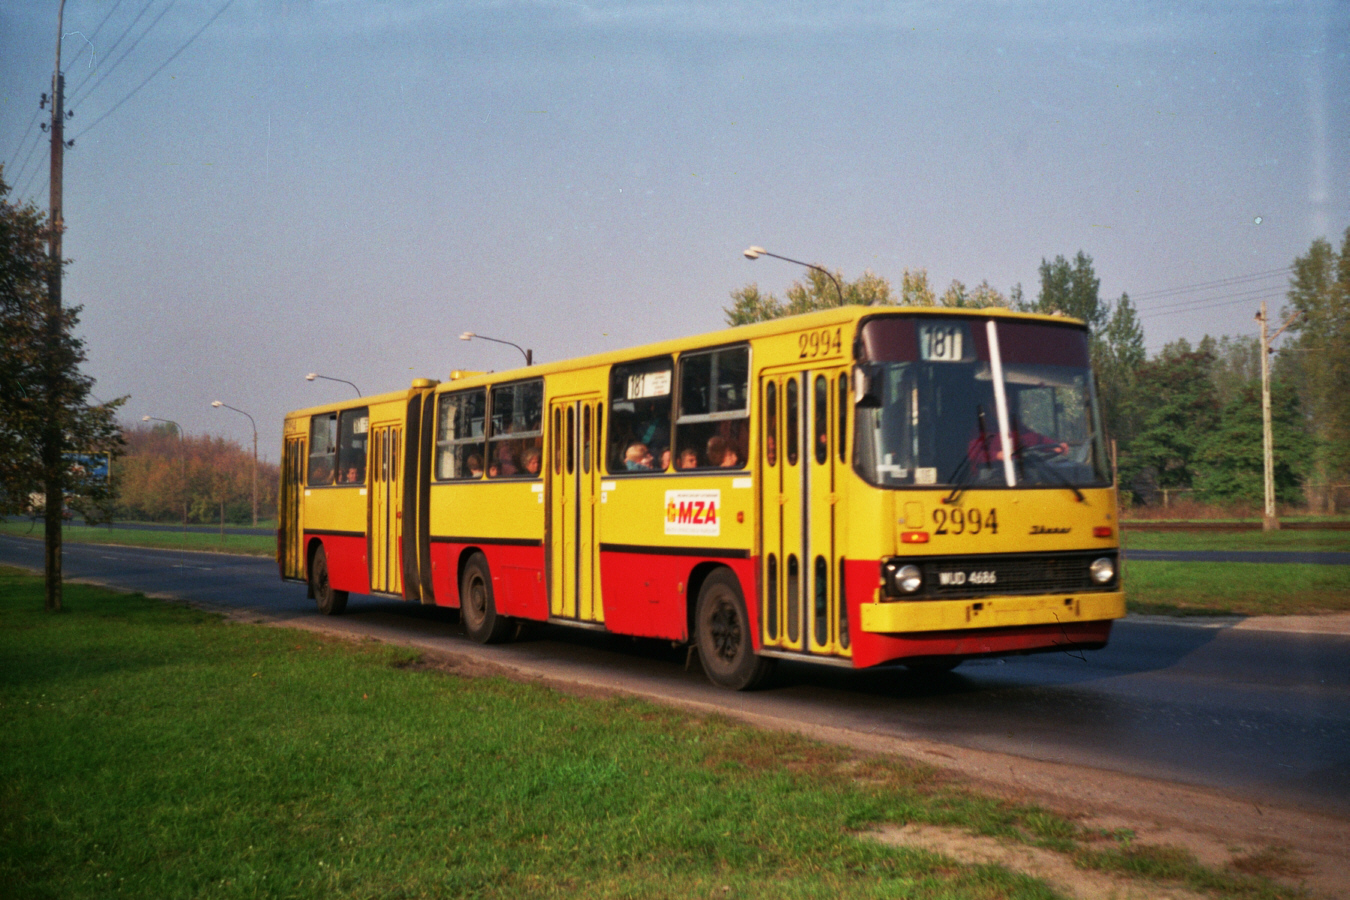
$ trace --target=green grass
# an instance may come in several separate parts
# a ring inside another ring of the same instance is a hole
[[[1350,566],[1298,564],[1175,562],[1126,559],[1124,579],[1128,610],[1135,613],[1183,615],[1239,614],[1244,615],[1287,615],[1350,611]]]
[[[262,556],[274,556],[276,551],[276,537],[269,535],[234,534],[227,530],[223,539],[219,533],[184,533],[180,531],[118,529],[68,525],[63,528],[63,541],[73,543],[90,543],[167,549],[203,551]],[[35,525],[26,520],[13,521],[0,521],[0,534],[41,539],[43,535],[43,526],[40,521]]]
[[[885,847],[855,834],[878,822],[921,822],[954,826],[1065,852],[1079,864],[1179,883],[1222,897],[1280,898],[1302,896],[1258,876],[1205,868],[1178,850],[1134,846],[1127,835],[1089,832],[1060,816],[972,793],[930,769],[624,699],[583,699],[500,679],[466,680],[435,668],[412,651],[372,643],[352,645],[297,631],[224,622],[208,613],[82,585],[67,585],[65,612],[45,614],[37,578],[0,568],[0,896],[21,898],[306,897],[775,897],[1049,898],[1045,884],[995,866],[966,866],[925,852]]]
[[[1194,531],[1155,532],[1131,530],[1127,522],[1122,529],[1122,540],[1127,549],[1155,550],[1290,551],[1350,551],[1350,531],[1279,531],[1216,532]]]

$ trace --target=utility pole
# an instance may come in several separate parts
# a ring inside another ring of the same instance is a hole
[[[1262,397],[1263,437],[1263,470],[1264,492],[1263,531],[1280,530],[1280,524],[1276,512],[1273,473],[1273,440],[1269,357],[1271,352],[1270,343],[1284,331],[1294,320],[1299,313],[1292,314],[1274,334],[1268,334],[1268,322],[1267,303],[1263,300],[1256,318],[1260,323],[1260,350]]]
[[[46,390],[47,416],[43,427],[41,452],[44,472],[44,607],[51,612],[62,609],[62,520],[64,509],[63,435],[59,410],[65,399],[65,376],[62,356],[63,321],[61,292],[63,219],[62,212],[62,188],[64,137],[64,80],[61,70],[61,50],[64,0],[60,0],[53,80],[51,120],[48,300],[46,314]]]

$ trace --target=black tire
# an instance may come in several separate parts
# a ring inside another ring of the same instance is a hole
[[[733,690],[750,690],[762,683],[773,667],[773,660],[757,656],[754,652],[744,601],[738,581],[729,570],[722,569],[710,575],[704,582],[700,591],[695,618],[696,641],[700,662],[709,679],[716,685]]]
[[[497,614],[489,568],[485,558],[480,554],[475,554],[466,564],[461,582],[460,603],[460,615],[466,634],[473,640],[481,644],[501,643],[510,640],[518,632],[515,625],[508,617]]]
[[[348,599],[348,592],[334,589],[329,579],[329,573],[324,549],[321,545],[315,551],[310,568],[310,587],[315,598],[318,610],[325,615],[337,615],[344,612]]]

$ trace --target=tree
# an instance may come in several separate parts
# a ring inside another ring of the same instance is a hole
[[[61,601],[60,545],[62,508],[48,509],[47,496],[70,497],[71,505],[92,519],[108,513],[113,498],[111,484],[93,478],[86,467],[76,464],[77,457],[93,454],[117,455],[121,445],[114,415],[126,398],[91,407],[87,402],[92,380],[78,369],[85,359],[82,341],[73,335],[80,308],[50,308],[48,286],[53,264],[43,247],[49,231],[45,216],[31,203],[13,204],[0,167],[0,514],[31,512],[40,504],[48,514],[46,607],[59,610]]]
[[[1110,311],[1109,305],[1104,305],[1099,296],[1099,280],[1095,275],[1092,258],[1080,250],[1071,263],[1059,255],[1052,261],[1042,260],[1039,271],[1041,283],[1040,293],[1033,307],[1034,311],[1048,314],[1059,313],[1083,320],[1095,334],[1105,327]]]
[[[1133,416],[1139,429],[1130,444],[1121,451],[1121,482],[1126,483],[1151,482],[1159,488],[1191,488],[1194,482],[1196,457],[1207,435],[1217,423],[1219,410],[1210,376],[1213,358],[1209,352],[1193,350],[1185,338],[1166,346],[1160,354],[1140,367],[1128,415]]]
[[[1202,437],[1195,456],[1195,487],[1200,498],[1207,501],[1263,503],[1264,499],[1264,466],[1262,442],[1261,392],[1259,378],[1247,381],[1235,389],[1220,411],[1215,428]],[[1303,475],[1311,455],[1311,441],[1303,427],[1297,395],[1289,385],[1275,384],[1272,390],[1272,431],[1274,443],[1274,481],[1277,500],[1287,503],[1300,499]],[[1215,364],[1216,397],[1221,393],[1217,385],[1222,375],[1221,360]],[[1240,338],[1230,344],[1230,348],[1245,340]]]
[[[1311,474],[1314,484],[1311,499],[1334,509],[1335,493],[1329,486],[1350,479],[1350,228],[1346,229],[1339,254],[1326,239],[1315,239],[1306,255],[1295,259],[1288,294],[1290,307],[1299,314],[1289,329],[1294,338],[1286,343],[1280,356],[1291,355],[1299,394],[1314,442]]]
[[[1259,392],[1260,366],[1260,339],[1254,335],[1224,336],[1218,339],[1205,335],[1196,348],[1203,352],[1209,352],[1214,358],[1211,373],[1217,401],[1224,408],[1245,393],[1254,382]],[[1259,393],[1255,404],[1260,408]]]

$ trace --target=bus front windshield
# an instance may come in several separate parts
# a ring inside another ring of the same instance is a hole
[[[991,320],[972,317],[888,316],[867,320],[861,332],[860,361],[866,366],[869,402],[857,409],[856,462],[861,476],[883,487],[998,487],[1097,486],[1109,483],[1104,444],[1090,366],[1086,331],[1080,327],[1030,321]]]

